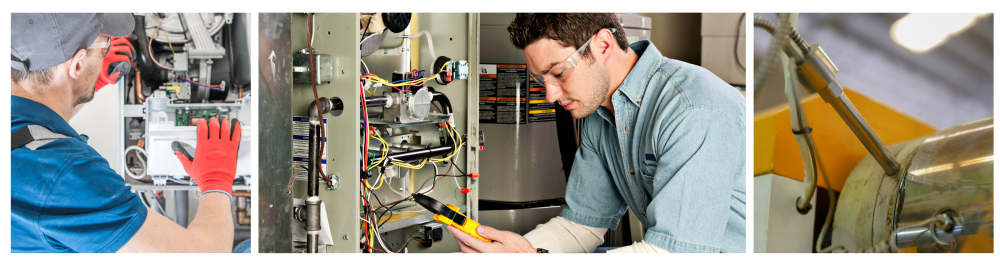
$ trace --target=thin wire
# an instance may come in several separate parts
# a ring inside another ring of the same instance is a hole
[[[452,61],[447,61],[438,72],[431,76],[417,79],[413,80],[405,80],[397,82],[389,82],[381,78],[376,75],[369,73],[364,74],[359,78],[369,81],[386,86],[394,87],[395,88],[409,86],[421,86],[428,81],[437,78]]]
[[[157,61],[154,56],[151,49],[151,45],[154,38],[159,31],[160,28],[162,24],[162,20],[159,20],[159,15],[157,15],[157,17],[159,21],[159,23],[157,27],[152,36],[150,36],[150,39],[148,43],[148,47],[147,47],[150,58],[154,63],[164,69],[169,70],[174,70],[174,68],[172,68],[164,66]]]
[[[175,54],[174,49],[172,46],[172,43],[169,38],[169,34],[166,34],[164,35],[167,40],[167,43],[170,48],[172,54]],[[160,20],[161,22],[158,23],[162,23],[162,22],[160,19],[159,15],[156,16],[159,22]],[[154,33],[155,35],[155,32]]]
[[[200,86],[212,89],[213,90],[222,91],[221,87],[222,85],[223,84],[215,85],[208,85],[197,82],[194,81],[189,79],[183,78],[177,78],[180,80],[184,81]]]

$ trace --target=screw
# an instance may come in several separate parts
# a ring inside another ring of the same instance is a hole
[[[349,239],[348,235],[344,235],[343,238],[343,240],[348,240]]]
[[[270,203],[269,208],[273,208],[273,204],[271,204]]]

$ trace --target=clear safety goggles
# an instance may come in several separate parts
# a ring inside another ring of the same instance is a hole
[[[531,78],[538,84],[544,86],[546,82],[555,84],[561,86],[568,78],[572,71],[582,59],[583,54],[589,46],[589,44],[597,34],[595,34],[565,60],[553,66],[537,75],[533,73],[529,70],[528,73]],[[614,28],[606,28],[613,34],[617,30]]]
[[[111,39],[109,37],[108,41],[104,42],[94,43],[87,48],[88,49],[101,49],[100,56],[100,58],[104,58],[107,54],[109,52],[111,43]]]

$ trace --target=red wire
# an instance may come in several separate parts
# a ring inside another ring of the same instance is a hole
[[[365,96],[364,89],[359,82],[359,86],[361,97],[362,115],[364,119],[364,130],[365,134],[363,151],[364,155],[364,159],[362,162],[363,167],[367,172],[368,164],[368,152],[367,148],[369,144],[368,124],[369,124],[367,116],[367,110],[365,102]]]

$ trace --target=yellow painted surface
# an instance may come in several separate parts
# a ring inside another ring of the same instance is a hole
[[[830,176],[830,182],[833,190],[840,191],[850,173],[856,164],[869,153],[834,109],[817,95],[812,95],[802,100],[803,109],[808,125],[813,128],[812,134],[816,150],[826,171]],[[797,141],[791,131],[788,104],[770,109],[760,111],[755,115],[754,128],[754,175],[777,174],[801,181],[804,177],[804,168]],[[886,146],[932,134],[937,130],[925,122],[917,120],[887,106],[846,88],[844,93]],[[823,173],[819,172],[818,186],[826,188]]]

